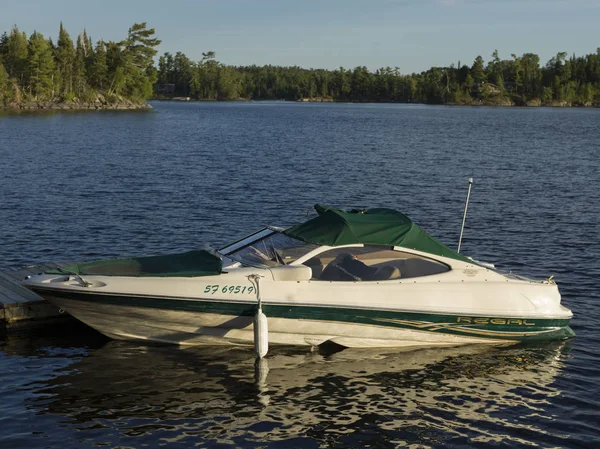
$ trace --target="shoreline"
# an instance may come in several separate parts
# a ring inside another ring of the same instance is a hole
[[[532,101],[522,104],[517,104],[513,102],[484,101],[441,103],[407,102],[385,101],[353,101],[313,98],[305,98],[297,100],[252,99],[216,100],[196,99],[188,98],[184,99],[180,98],[153,98],[144,103],[139,103],[127,100],[118,101],[113,103],[87,102],[28,102],[20,104],[0,105],[0,112],[49,112],[64,111],[68,112],[89,111],[139,111],[148,110],[154,107],[147,102],[181,102],[188,103],[207,102],[230,103],[261,102],[278,101],[290,103],[322,103],[371,104],[396,104],[430,106],[475,107],[498,107],[507,108],[511,107],[526,108],[538,108],[542,107],[549,108],[600,108],[600,104],[571,104],[564,102],[543,103],[538,101]]]
[[[146,102],[142,103],[126,100],[121,100],[116,102],[69,102],[47,101],[31,101],[18,104],[0,105],[0,111],[17,112],[57,111],[86,111],[109,110],[141,110],[152,109],[152,106]]]
[[[195,99],[188,97],[176,97],[172,98],[152,98],[147,101],[166,102],[181,102],[185,103],[208,102],[228,103],[235,102],[267,102],[274,101],[292,103],[330,103],[383,104],[409,104],[431,106],[459,106],[482,107],[506,107],[533,108],[545,107],[550,108],[600,108],[600,103],[578,104],[554,101],[549,103],[545,103],[533,100],[518,104],[510,100],[506,101],[475,100],[471,102],[425,103],[427,102],[406,102],[379,100],[366,101],[336,100],[328,98],[304,98],[296,100],[278,99],[245,99],[241,98],[237,99],[219,100]]]

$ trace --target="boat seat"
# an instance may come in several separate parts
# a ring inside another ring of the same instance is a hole
[[[401,278],[402,273],[398,268],[391,265],[385,265],[378,268],[374,275],[369,280],[389,280]]]
[[[409,278],[418,277],[442,273],[448,271],[448,267],[440,263],[418,258],[412,258],[399,261],[401,262],[395,265],[400,269],[403,278]]]
[[[315,279],[319,279],[324,270],[324,266],[320,258],[316,257],[314,257],[304,262],[303,265],[308,266],[312,271],[312,278]]]
[[[319,278],[320,280],[333,281],[360,281],[360,278],[350,273],[346,270],[341,267],[334,262],[330,262],[325,268]]]

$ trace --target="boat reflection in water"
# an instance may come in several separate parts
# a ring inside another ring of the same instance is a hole
[[[552,384],[562,368],[568,341],[500,348],[476,346],[404,352],[349,349],[333,352],[278,348],[254,370],[255,363],[246,350],[233,348],[193,348],[173,351],[172,347],[139,346],[112,341],[82,359],[59,371],[59,375],[43,384],[40,399],[32,399],[29,405],[39,409],[37,413],[67,417],[67,426],[61,418],[63,430],[76,431],[79,438],[112,444],[136,445],[159,441],[174,446],[188,447],[204,440],[245,447],[267,441],[281,441],[282,447],[349,446],[402,444],[409,443],[433,445],[449,439],[456,443],[501,441],[519,443],[541,439],[561,447],[564,437],[551,435],[550,424],[554,408],[551,401],[562,393]]]

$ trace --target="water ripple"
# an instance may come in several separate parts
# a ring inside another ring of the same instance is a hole
[[[287,103],[157,103],[153,111],[142,112],[0,116],[0,234],[3,239],[0,269],[18,268],[26,264],[184,251],[208,242],[218,246],[266,224],[289,225],[305,219],[314,202],[350,207],[390,206],[404,211],[433,235],[453,246],[458,239],[467,177],[475,178],[463,244],[465,253],[527,276],[555,276],[565,304],[576,312],[571,325],[579,337],[566,344],[521,346],[510,348],[473,348],[410,352],[346,351],[335,353],[277,349],[269,357],[267,379],[257,378],[248,351],[147,347],[109,342],[79,328],[60,336],[12,336],[0,341],[0,446],[13,448],[122,446],[299,447],[600,447],[599,415],[595,401],[600,394],[599,274],[600,197],[598,110],[461,108],[396,105],[293,104]]]

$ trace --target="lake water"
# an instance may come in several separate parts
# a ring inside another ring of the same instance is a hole
[[[431,234],[453,247],[457,244],[468,177],[474,178],[462,252],[521,274],[547,277],[554,274],[565,304],[576,313],[571,325],[578,337],[571,341],[499,348],[476,347],[405,352],[274,348],[267,358],[269,373],[255,369],[251,350],[212,348],[181,349],[110,341],[81,325],[0,337],[0,448],[165,447],[430,447],[600,447],[600,292],[596,282],[600,277],[600,109],[546,109],[444,107],[412,105],[255,103],[155,103],[152,111],[0,115],[0,270],[19,268],[26,264],[184,251],[209,243],[218,246],[267,224],[286,226],[304,220],[315,202],[341,207],[386,206],[402,210]]]

